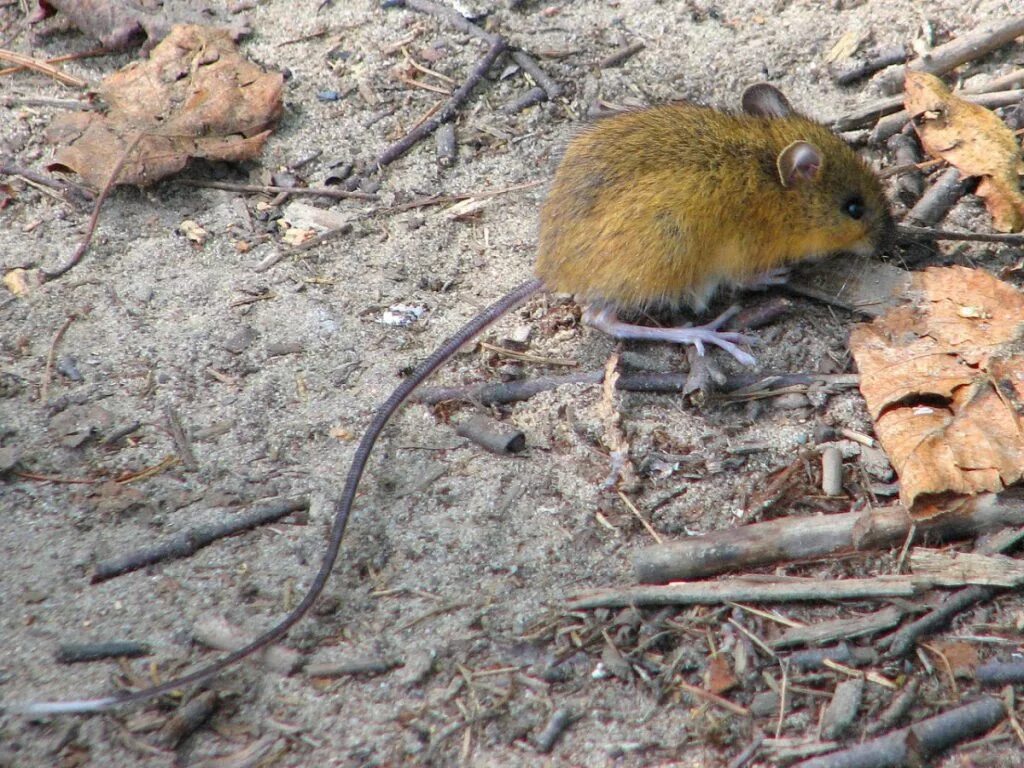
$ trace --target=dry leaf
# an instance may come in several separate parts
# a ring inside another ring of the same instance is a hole
[[[976,669],[980,662],[979,654],[975,645],[967,642],[954,640],[955,641],[939,641],[929,644],[929,647],[942,656],[948,666],[948,670],[955,678],[962,678],[973,679]]]
[[[3,280],[3,284],[14,296],[21,297],[27,296],[32,290],[40,284],[38,271],[31,271],[20,268],[15,268],[5,273]]]
[[[929,269],[914,276],[914,290],[921,295],[915,306],[898,307],[869,324],[855,327],[849,343],[861,374],[861,390],[874,421],[876,432],[901,480],[900,499],[917,517],[935,512],[931,505],[952,495],[996,491],[1019,481],[1024,473],[1024,440],[1018,414],[1024,412],[1024,359],[1020,343],[1024,296],[1013,287],[980,270],[954,267]]]
[[[736,686],[738,682],[730,667],[728,660],[722,655],[716,655],[709,659],[703,676],[705,689],[717,695],[723,694]]]
[[[266,72],[241,56],[227,31],[207,27],[179,25],[152,52],[149,60],[130,64],[104,80],[98,93],[109,106],[108,113],[73,113],[56,118],[47,131],[47,140],[60,146],[48,169],[76,172],[97,190],[105,186],[126,151],[138,141],[117,177],[117,183],[145,186],[181,170],[192,156],[227,161],[247,160],[258,154],[282,110],[282,74]]]
[[[907,71],[905,82],[905,106],[912,118],[923,145],[932,156],[943,159],[955,166],[966,176],[982,177],[976,193],[984,199],[996,229],[1003,232],[1020,231],[1024,226],[1024,197],[1020,190],[1019,176],[1024,173],[1024,159],[1012,131],[990,110],[958,98],[935,76],[922,72]]]

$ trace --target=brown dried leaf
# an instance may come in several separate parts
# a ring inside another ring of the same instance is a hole
[[[939,641],[929,644],[932,649],[939,653],[948,665],[948,670],[954,677],[959,678],[973,679],[976,670],[980,663],[980,657],[977,649],[972,643],[954,640],[952,641]]]
[[[1020,231],[1024,226],[1024,196],[1020,192],[1019,176],[1024,174],[1024,159],[1012,131],[990,110],[957,97],[936,77],[927,73],[907,70],[905,82],[905,106],[912,118],[923,145],[932,156],[946,160],[966,175],[982,177],[976,193],[984,199],[996,229],[1003,232]]]
[[[1013,287],[980,270],[956,267],[927,270],[914,276],[914,291],[921,294],[913,307],[899,307],[870,323],[856,327],[851,335],[851,348],[861,373],[861,390],[874,421],[876,432],[901,480],[900,500],[917,518],[935,513],[934,503],[952,495],[999,491],[1024,477],[1024,435],[1018,414],[1024,412],[1024,360],[1020,343],[1024,296]]]
[[[731,670],[728,660],[722,655],[716,655],[709,659],[703,676],[705,689],[717,695],[721,695],[735,687],[739,682]]]
[[[282,74],[268,73],[242,57],[227,31],[206,27],[179,24],[153,51],[149,60],[130,64],[104,80],[98,92],[110,107],[108,113],[73,113],[56,119],[47,131],[47,140],[60,146],[48,169],[77,172],[96,190],[105,186],[125,152],[139,139],[117,177],[117,183],[144,186],[180,171],[192,156],[234,162],[257,156],[282,110]]]

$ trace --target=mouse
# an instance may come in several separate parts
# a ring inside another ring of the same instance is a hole
[[[342,493],[333,506],[333,522],[325,555],[302,600],[279,622],[246,645],[188,674],[143,690],[90,699],[31,703],[3,708],[32,716],[92,712],[132,704],[211,679],[230,665],[280,640],[310,609],[323,590],[335,564],[357,492],[374,445],[391,418],[414,391],[465,344],[540,290],[572,294],[584,307],[583,322],[617,339],[634,339],[692,345],[703,355],[708,345],[718,347],[746,366],[756,362],[743,347],[754,339],[723,328],[728,312],[702,325],[656,327],[628,322],[630,315],[683,305],[702,313],[719,288],[773,283],[789,264],[836,253],[873,254],[891,241],[895,229],[881,183],[852,149],[825,126],[795,111],[780,90],[763,82],[746,89],[737,113],[681,102],[628,111],[597,120],[569,142],[541,210],[534,276],[476,315],[413,370],[378,409],[355,449]]]

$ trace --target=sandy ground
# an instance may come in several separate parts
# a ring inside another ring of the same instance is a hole
[[[474,193],[539,183],[494,197],[478,215],[460,221],[441,205],[358,219],[351,234],[258,273],[254,268],[283,247],[268,199],[165,183],[146,190],[119,189],[104,209],[96,241],[81,266],[23,299],[0,295],[0,446],[16,450],[22,471],[67,479],[106,479],[153,466],[176,453],[166,414],[176,412],[192,441],[198,468],[172,467],[133,484],[49,482],[8,475],[0,484],[0,697],[4,702],[93,696],[113,691],[114,661],[66,666],[53,662],[60,642],[117,639],[150,643],[153,656],[129,664],[139,681],[173,674],[211,654],[191,640],[196,618],[215,610],[251,632],[268,626],[292,607],[313,576],[356,436],[405,371],[475,312],[530,275],[538,209],[561,150],[596,98],[627,105],[682,98],[733,107],[745,85],[768,78],[805,112],[826,120],[880,94],[871,83],[843,90],[832,84],[824,56],[845,32],[870,33],[869,48],[915,40],[925,21],[943,38],[1021,8],[1015,2],[805,1],[701,3],[581,0],[548,4],[495,2],[489,25],[529,52],[565,90],[564,98],[510,116],[501,110],[531,86],[520,73],[497,67],[457,119],[458,161],[439,170],[431,139],[378,175],[380,203],[302,200],[347,216],[433,194]],[[325,681],[242,664],[214,682],[223,702],[209,725],[175,751],[146,748],[170,701],[108,715],[32,722],[9,716],[0,719],[1,765],[178,765],[260,746],[277,766],[422,764],[723,765],[776,717],[743,719],[667,689],[660,698],[645,679],[594,676],[604,642],[586,633],[608,617],[563,614],[562,599],[579,588],[630,583],[631,554],[652,540],[613,492],[601,490],[610,468],[601,440],[600,387],[566,387],[494,413],[526,433],[529,449],[517,458],[497,458],[457,437],[445,417],[465,418],[469,405],[438,415],[416,404],[396,417],[373,458],[336,572],[316,611],[291,633],[288,643],[318,661],[372,657],[402,662],[386,674]],[[399,44],[460,83],[484,48],[432,17],[355,0],[326,5],[271,0],[255,5],[245,53],[268,68],[288,71],[285,114],[259,162],[237,169],[200,169],[243,183],[320,152],[300,173],[319,184],[340,164],[372,158],[442,97],[398,81]],[[663,537],[676,537],[746,523],[745,501],[770,473],[795,461],[821,423],[871,431],[859,393],[846,393],[693,407],[674,396],[623,395],[618,405],[641,475],[633,500]],[[310,497],[309,514],[217,543],[191,557],[90,586],[91,565],[191,526],[236,514],[263,500]],[[84,231],[89,212],[19,182],[16,199],[0,212],[0,267],[52,267],[67,258]],[[844,372],[851,316],[796,298],[793,313],[760,333],[759,370]],[[599,370],[614,346],[606,337],[569,323],[561,299],[539,296],[484,336],[500,345],[527,326],[530,353]],[[680,653],[680,679],[697,685],[730,610],[678,610],[663,656]],[[0,111],[0,154],[39,170],[52,152],[41,136],[57,109],[21,106]],[[461,353],[437,378],[452,384],[564,372],[561,368],[504,361],[479,348]],[[803,683],[824,693],[795,696],[782,727],[784,737],[812,734],[837,677],[829,673]],[[828,578],[891,571],[895,552],[783,570]],[[633,345],[622,356],[631,368],[680,369],[686,356],[658,346]],[[730,698],[743,705],[780,674],[778,663],[759,656]],[[33,44],[24,32],[6,46],[45,57],[93,46],[73,33]],[[553,711],[565,706],[579,716],[547,757],[532,745]],[[1009,741],[948,759],[947,765],[1022,765]],[[21,74],[0,81],[3,93],[59,98],[69,93],[41,76]],[[65,69],[94,83],[131,59],[126,56],[72,61]],[[383,311],[397,303],[426,308],[423,318],[406,329],[382,324]],[[1011,598],[971,615],[963,628],[1020,614],[1022,602]],[[1001,72],[1024,55],[1019,45],[975,65],[974,72]],[[619,67],[598,69],[597,62],[624,44],[638,41],[646,48]],[[210,237],[198,247],[179,232],[184,220],[200,223]],[[57,370],[78,370],[80,381],[46,367],[52,339],[72,319],[54,353]],[[16,4],[0,10],[9,34],[23,27]],[[887,703],[887,693],[869,692],[863,723]],[[807,621],[836,615],[834,608],[785,610]],[[958,221],[982,226],[976,201],[967,201]],[[136,421],[142,426],[111,446],[101,438]],[[919,669],[917,662],[882,669],[894,677]],[[993,250],[958,250],[958,258],[982,260]],[[775,625],[746,614],[748,625],[768,633]],[[772,513],[814,514],[807,504]],[[651,466],[643,461],[667,453],[678,458]],[[212,22],[232,18],[215,2]],[[344,95],[338,102],[317,99],[329,89]],[[561,679],[544,680],[557,657]],[[840,615],[879,606],[842,605]]]

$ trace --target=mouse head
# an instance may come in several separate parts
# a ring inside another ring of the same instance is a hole
[[[884,193],[876,177],[861,159],[840,139],[823,126],[797,113],[779,89],[765,83],[750,86],[743,94],[742,107],[745,114],[765,119],[777,150],[775,164],[780,201],[799,203],[796,207],[786,204],[783,210],[800,212],[792,218],[793,260],[842,250],[866,256],[886,246],[895,231]]]

